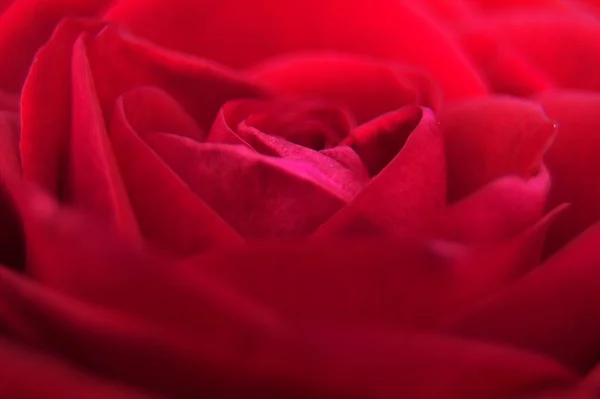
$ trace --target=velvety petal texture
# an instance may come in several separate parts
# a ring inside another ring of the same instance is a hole
[[[428,6],[424,7],[417,1],[418,6],[455,33],[458,41],[481,71],[490,88],[497,92],[528,96],[534,93],[554,88],[580,89],[598,91],[598,72],[600,36],[600,19],[597,12],[597,4],[593,1],[550,0],[516,1],[477,0],[456,2],[453,8],[441,1],[428,1]]]
[[[249,66],[283,53],[311,51],[336,51],[392,59],[424,68],[432,74],[451,98],[463,98],[485,94],[486,88],[477,71],[447,34],[429,20],[401,2],[393,0],[377,0],[367,3],[360,0],[337,0],[319,1],[313,0],[295,4],[276,3],[270,0],[262,0],[245,3],[240,1],[186,0],[168,3],[158,0],[144,1],[143,8],[139,0],[121,0],[107,12],[107,18],[130,27],[134,32],[164,46],[210,58],[235,67]],[[417,40],[402,40],[406,36],[420,38]],[[422,44],[429,46],[424,52]]]
[[[275,243],[249,251],[210,254],[195,262],[178,265],[154,256],[150,258],[93,228],[86,218],[61,210],[42,194],[13,188],[13,194],[41,237],[54,237],[54,242],[31,241],[31,249],[42,250],[41,244],[48,245],[43,258],[30,258],[34,268],[48,271],[36,281],[2,269],[0,320],[6,333],[29,345],[46,348],[50,353],[59,353],[71,362],[148,393],[185,396],[200,390],[217,395],[234,396],[260,393],[269,397],[317,397],[361,394],[371,397],[388,397],[406,393],[443,397],[449,393],[472,398],[500,393],[531,392],[571,387],[576,376],[550,359],[503,347],[462,340],[442,335],[372,327],[349,328],[328,318],[321,323],[289,322],[289,311],[272,312],[233,289],[230,278],[215,276],[210,265],[216,262],[228,264],[226,256],[260,256],[267,261],[290,255],[288,246]],[[296,247],[298,264],[321,266],[341,264],[352,258],[358,266],[365,255],[376,264],[389,265],[394,252],[362,244],[351,246],[341,241],[328,248],[308,243],[303,247]],[[374,316],[382,312],[369,310],[366,303],[360,307]],[[414,247],[408,246],[399,252],[409,254]],[[433,378],[441,383],[433,387],[429,381]],[[332,258],[322,258],[324,248]],[[380,260],[373,259],[369,254],[380,254]],[[62,247],[67,245],[75,250],[66,252]]]
[[[598,250],[597,238],[598,230],[597,225],[537,269],[489,301],[480,305],[451,323],[450,330],[463,336],[476,337],[480,339],[506,343],[560,359],[563,363],[579,371],[587,371],[597,362],[599,350],[597,337],[599,328],[595,315],[598,301],[597,290],[597,257],[594,252]]]
[[[540,171],[542,156],[549,146],[555,134],[555,122],[547,116],[540,104],[507,97],[489,97],[484,99],[456,104],[445,109],[440,118],[445,140],[448,161],[449,197],[451,201],[462,197],[496,178],[508,175],[514,175],[529,179]]]
[[[16,92],[20,91],[23,83],[28,74],[29,68],[38,50],[50,37],[57,24],[65,17],[90,17],[98,15],[110,5],[111,0],[59,0],[55,1],[39,0],[15,0],[11,1],[1,1],[0,6],[0,56],[2,60],[10,60],[10,62],[3,62],[0,71],[0,89]]]
[[[0,398],[105,398],[476,399],[594,399],[600,394],[600,156],[600,6],[593,0],[309,0],[301,2],[262,0],[0,0]]]
[[[556,137],[546,156],[547,162],[553,177],[553,183],[549,199],[549,206],[568,201],[571,205],[569,210],[552,230],[547,243],[547,250],[552,253],[590,226],[600,218],[598,207],[600,191],[596,182],[596,172],[599,168],[597,155],[600,150],[600,138],[598,134],[600,123],[597,113],[600,102],[600,95],[594,93],[572,92],[551,92],[540,96],[539,101],[549,116],[556,121],[558,128]]]

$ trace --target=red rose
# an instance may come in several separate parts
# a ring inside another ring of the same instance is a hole
[[[120,397],[485,398],[592,398],[600,392],[599,247],[600,190],[596,181],[600,96],[600,15],[591,1],[462,1],[334,0],[293,3],[268,1],[132,1],[18,0],[0,4],[0,179],[0,353],[2,397]]]

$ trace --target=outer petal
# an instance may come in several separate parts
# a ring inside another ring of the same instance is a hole
[[[4,12],[15,0],[1,0],[0,3],[0,12]]]
[[[581,384],[582,388],[587,391],[595,393],[596,395],[600,395],[600,365],[597,364],[585,377]]]
[[[556,87],[583,88],[594,89],[593,67],[596,50],[594,26],[600,27],[598,17],[593,15],[593,7],[566,0],[476,0],[447,2],[439,1],[416,1],[416,5],[430,13],[436,19],[456,33],[458,40],[480,69],[495,92],[524,96]],[[588,64],[593,70],[582,72]]]
[[[25,220],[31,274],[43,284],[92,303],[112,309],[117,312],[149,320],[155,323],[184,330],[195,330],[205,325],[206,320],[210,318],[213,328],[222,325],[224,329],[238,330],[237,322],[247,323],[257,329],[274,327],[277,321],[270,313],[233,293],[204,275],[183,270],[164,267],[168,260],[156,254],[144,253],[139,248],[112,236],[106,231],[78,213],[58,208],[52,200],[32,190],[20,190],[15,186],[13,193]],[[135,281],[135,289],[128,284]],[[157,291],[162,293],[160,297],[155,296]],[[187,306],[194,302],[199,306]],[[217,338],[206,336],[209,340]]]
[[[70,143],[68,157],[69,161],[64,200],[90,212],[103,219],[111,222],[118,230],[135,239],[139,238],[138,226],[125,189],[108,137],[103,116],[97,100],[95,87],[91,74],[85,48],[85,34],[75,42],[72,60],[72,113]]]
[[[233,338],[224,330],[217,341],[204,341],[109,312],[47,290],[0,268],[0,322],[8,333],[28,342],[45,347],[104,375],[167,396],[195,396],[201,393],[233,398],[254,397],[276,398],[285,397],[351,397],[355,395],[377,398],[390,398],[402,396],[441,398],[451,396],[464,398],[501,397],[522,392],[530,393],[551,388],[564,388],[573,385],[575,376],[549,359],[505,348],[436,335],[373,329],[307,327],[278,337],[266,336],[253,337],[245,334]]]
[[[546,230],[556,215],[552,214],[520,234],[500,242],[475,247],[431,238],[425,239],[407,236],[393,240],[327,240],[323,242],[278,242],[256,243],[250,247],[237,250],[209,252],[192,261],[200,268],[222,278],[238,290],[295,320],[317,320],[329,323],[355,324],[382,323],[413,328],[433,327],[456,312],[505,286],[538,264]]]
[[[326,99],[343,104],[351,110],[358,123],[363,123],[384,113],[389,112],[406,105],[420,105],[436,109],[440,101],[438,89],[428,75],[418,69],[383,63],[368,59],[341,55],[309,55],[286,57],[268,61],[250,71],[255,78],[280,95],[292,95]]]
[[[423,215],[441,208],[445,202],[445,169],[442,138],[433,115],[430,110],[411,107],[406,107],[392,114],[388,114],[357,128],[348,142],[362,158],[370,172],[377,174],[372,180],[353,200],[319,228],[316,237],[347,235],[395,235],[410,226],[421,224]],[[389,161],[386,167],[383,161]]]
[[[573,205],[550,232],[547,247],[549,253],[557,250],[600,218],[600,210],[597,205],[600,200],[600,188],[597,183],[598,179],[596,171],[600,168],[600,160],[597,155],[600,151],[600,122],[598,118],[598,110],[600,106],[600,95],[589,93],[547,93],[539,97],[540,102],[550,117],[556,120],[558,125],[558,133],[546,156],[546,161],[553,180],[548,206],[554,206],[559,203],[568,202]]]
[[[600,302],[597,294],[599,281],[598,270],[600,227],[597,225],[534,271],[493,298],[455,320],[447,328],[462,336],[503,343],[545,354],[557,359],[567,365],[581,371],[588,371],[600,357],[600,345],[597,338],[600,333],[600,323],[596,316],[600,310]]]
[[[291,4],[263,0],[248,2],[234,0],[222,1],[201,1],[189,0],[166,4],[160,0],[144,1],[142,8],[138,0],[122,0],[108,12],[106,18],[126,24],[135,32],[160,44],[206,57],[236,67],[251,65],[278,54],[301,51],[337,51],[397,60],[421,67],[429,71],[440,84],[448,99],[464,98],[484,94],[486,90],[479,77],[459,48],[431,22],[400,2],[393,0],[376,0],[367,4],[360,0],[314,0]]]
[[[31,345],[53,352],[89,370],[146,391],[169,397],[187,397],[208,393],[230,397],[243,397],[260,392],[255,386],[265,382],[243,376],[240,366],[231,363],[231,357],[237,358],[243,350],[243,342],[229,336],[225,345],[215,345],[214,341],[193,339],[188,335],[175,332],[170,328],[150,323],[99,307],[90,305],[48,289],[0,267],[0,322],[7,334]],[[282,388],[274,397],[287,396]],[[223,330],[219,336],[226,337]],[[133,287],[128,285],[130,293]]]
[[[509,44],[503,37],[503,32],[492,30],[484,19],[466,29],[463,27],[459,36],[460,41],[465,49],[477,64],[489,83],[490,87],[494,92],[503,93],[519,96],[529,96],[535,93],[554,88],[556,84],[551,77],[546,74],[543,68],[538,67],[530,62],[526,55],[522,53]]]
[[[88,52],[101,106],[106,116],[112,113],[114,101],[126,91],[141,86],[157,86],[173,96],[196,121],[201,129],[208,130],[220,108],[227,101],[238,98],[254,98],[266,96],[265,90],[244,77],[229,70],[211,60],[195,58],[185,54],[169,51],[133,36],[114,26],[107,26],[88,43]]]
[[[8,187],[6,186],[8,179],[20,178],[21,174],[21,166],[19,150],[19,124],[18,115],[12,112],[0,111],[0,263],[16,269],[23,269],[25,265],[25,251],[23,237],[22,221],[13,200],[9,194]]]
[[[532,16],[525,14],[487,22],[487,24],[505,40],[533,66],[544,73],[556,87],[573,89],[600,90],[600,73],[595,66],[600,64],[600,23],[596,20],[589,21],[580,16],[568,17],[564,15],[548,16]],[[507,73],[503,76],[505,81],[509,81],[513,77]]]
[[[141,394],[123,385],[104,379],[90,375],[57,358],[30,349],[4,339],[0,339],[0,362],[3,366],[2,375],[0,379],[0,392],[7,397],[16,398],[39,398],[53,396],[69,399],[78,399],[82,398],[97,399],[109,398],[122,399],[152,399],[150,395]]]
[[[21,152],[24,177],[41,186],[53,195],[62,198],[66,195],[64,178],[68,169],[71,110],[71,60],[73,45],[84,28],[92,29],[98,28],[97,24],[85,24],[70,20],[62,22],[45,46],[38,52],[23,89],[21,100],[21,117],[22,121],[21,140]],[[53,101],[46,101],[50,96]]]
[[[470,2],[474,5],[476,9],[486,14],[501,14],[510,12],[514,14],[541,13],[560,15],[581,15],[585,9],[576,4],[572,1],[566,0],[471,0]]]
[[[62,23],[47,44],[41,49],[31,70],[23,91],[22,102],[22,157],[25,177],[41,185],[49,191],[61,198],[66,196],[62,177],[68,169],[72,98],[70,94],[72,66],[73,47],[80,34],[85,31],[91,34],[102,31],[87,41],[87,56],[99,103],[105,118],[111,117],[116,98],[132,87],[151,85],[160,87],[174,96],[205,130],[209,128],[221,105],[232,98],[261,96],[264,92],[260,88],[212,63],[168,52],[124,34],[115,27],[102,28],[99,24],[75,22],[68,20]],[[53,98],[52,102],[45,101],[49,96]]]
[[[3,63],[0,69],[0,88],[15,92],[20,91],[36,52],[50,37],[53,31],[62,19],[70,17],[96,15],[112,2],[108,0],[60,0],[56,1],[34,0],[17,0],[8,5],[0,4],[0,34],[0,59],[11,61]]]
[[[158,131],[169,131],[182,137],[193,137],[201,134],[197,127],[175,101],[162,91],[154,89],[140,88],[124,94],[117,102],[114,115],[111,121],[110,138],[128,194],[144,237],[161,247],[180,254],[189,255],[225,243],[241,242],[241,237],[222,219],[199,198],[188,187],[143,140],[142,136]]]
[[[473,7],[470,0],[456,0],[450,1],[428,0],[406,0],[414,7],[424,13],[437,22],[448,27],[454,27],[459,29],[464,26],[476,20],[478,16]]]
[[[431,217],[431,229],[436,233],[450,239],[473,244],[478,243],[492,242],[511,238],[537,222],[543,216],[546,206],[547,198],[550,188],[550,176],[545,167],[538,175],[530,179],[525,180],[514,176],[503,177],[491,182],[474,193],[454,203]]]
[[[463,103],[448,107],[440,117],[441,127],[444,134],[448,166],[448,185],[450,202],[461,198],[495,179],[508,175],[515,175],[527,178],[538,173],[541,167],[542,155],[548,147],[555,133],[554,122],[545,115],[542,108],[536,103],[505,97],[493,97]]]
[[[594,0],[577,0],[578,2],[579,3],[583,5],[593,12],[595,11],[597,17],[600,17],[600,4],[599,4]]]
[[[0,111],[0,162],[2,170],[11,172],[18,175],[22,174],[20,152],[19,148],[20,134],[20,128],[19,115],[16,113],[4,111]]]
[[[14,112],[18,112],[20,108],[20,94],[14,94],[4,91],[0,91],[0,109],[6,111]]]
[[[41,234],[56,241],[47,242],[46,256],[37,260],[47,267],[46,282],[63,290],[59,293],[0,267],[0,323],[5,333],[31,345],[48,350],[97,373],[148,391],[169,396],[194,396],[201,393],[224,397],[345,397],[359,394],[366,397],[383,398],[403,396],[447,397],[449,393],[457,397],[489,397],[554,388],[564,388],[573,384],[573,375],[548,359],[509,349],[436,335],[343,326],[324,327],[312,324],[284,325],[242,296],[234,293],[201,271],[154,257],[149,258],[98,230],[76,215],[55,208],[29,192],[20,191],[17,195]]]
[[[9,179],[14,179],[19,178],[12,171],[0,163],[0,265],[4,265],[15,269],[22,270],[25,268],[26,251],[24,238],[23,223],[20,213],[10,193],[8,183]]]

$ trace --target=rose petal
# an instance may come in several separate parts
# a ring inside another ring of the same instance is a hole
[[[4,171],[9,171],[17,175],[21,175],[22,173],[21,161],[19,145],[20,139],[20,126],[19,115],[15,113],[3,111],[0,111],[0,163]]]
[[[470,2],[480,11],[491,14],[509,12],[526,14],[538,11],[546,13],[554,13],[558,15],[562,14],[565,15],[573,14],[577,15],[581,10],[578,6],[571,1],[559,0],[471,0]]]
[[[555,123],[547,117],[540,106],[532,102],[505,97],[495,97],[466,102],[448,107],[440,117],[441,125],[444,135],[448,160],[449,198],[452,202],[473,192],[494,179],[508,175],[516,175],[527,178],[538,173],[541,166],[541,159],[555,133]]]
[[[276,242],[258,243],[246,248],[208,252],[193,261],[188,267],[194,267],[210,273],[225,281],[235,289],[267,305],[288,318],[302,321],[350,324],[381,323],[414,326],[431,323],[432,313],[436,313],[448,297],[453,288],[456,264],[471,255],[461,248],[447,254],[429,243],[406,237],[405,239],[387,243],[371,241],[361,242],[357,240],[316,242]]]
[[[141,86],[124,93],[122,103],[124,110],[133,129],[141,136],[152,133],[172,133],[199,141],[205,139],[206,133],[198,126],[194,120],[173,97],[163,90],[157,87],[149,86]]]
[[[174,100],[165,98],[165,94],[159,91],[141,88],[127,93],[117,101],[114,115],[111,121],[110,138],[131,203],[144,236],[152,242],[177,253],[188,255],[219,244],[241,242],[241,237],[188,188],[142,139],[134,129],[131,122],[144,129],[142,133],[159,129],[172,131],[187,136],[181,129],[180,121],[187,119],[185,113],[173,104]],[[145,115],[155,115],[141,123]],[[160,122],[153,126],[143,126],[151,122]],[[161,107],[164,102],[172,104],[168,107]]]
[[[4,12],[15,0],[0,0],[0,12]]]
[[[254,148],[259,148],[259,152],[263,153],[268,151],[273,155],[290,160],[303,161],[309,163],[321,172],[336,188],[342,198],[347,199],[354,198],[363,188],[368,182],[368,176],[364,167],[358,174],[353,171],[349,170],[343,165],[336,162],[331,158],[321,153],[302,146],[287,142],[286,140],[271,136],[244,124],[241,124],[238,129],[240,136]]]
[[[584,44],[593,41],[594,34],[588,40],[573,31],[585,30],[585,25],[597,25],[597,21],[588,8],[572,1],[559,0],[503,1],[485,1],[471,1],[461,6],[455,6],[450,13],[442,2],[433,1],[427,9],[437,18],[442,18],[451,29],[457,33],[459,42],[476,63],[495,92],[526,96],[556,87],[584,87],[579,84],[566,83],[566,79],[573,80],[583,67],[578,61],[584,58],[578,53],[594,47]],[[589,81],[580,83],[587,86]],[[566,43],[573,43],[571,48]],[[594,56],[586,54],[588,58]]]
[[[171,329],[158,326],[87,304],[44,287],[0,267],[0,323],[7,334],[31,345],[43,348],[99,374],[130,385],[140,387],[146,391],[169,397],[184,397],[195,396],[199,393],[232,397],[250,395],[261,391],[255,387],[265,382],[245,377],[237,359],[243,352],[243,343],[232,341],[225,333],[227,347],[212,341],[194,340]],[[280,394],[285,396],[285,388]]]
[[[114,314],[55,293],[0,268],[0,320],[10,334],[45,347],[102,374],[150,391],[169,396],[194,396],[201,392],[216,397],[264,397],[269,398],[346,397],[358,394],[365,397],[391,397],[424,395],[428,397],[485,397],[572,386],[576,376],[549,359],[510,349],[436,335],[367,329],[307,328],[281,338],[248,339],[244,344],[232,340],[225,333],[222,341],[204,342]]]
[[[464,267],[458,271],[465,274],[458,276],[463,282],[462,290],[463,300],[453,308],[459,310],[480,303],[482,299],[503,289],[539,265],[545,238],[548,229],[556,219],[564,210],[564,206],[555,209],[546,215],[533,225],[516,236],[491,244],[483,245],[483,249],[475,255],[475,260],[471,262],[471,267]]]
[[[369,180],[369,176],[363,162],[353,149],[347,146],[340,145],[336,147],[320,151],[320,153],[334,160],[344,166],[349,170],[353,171],[356,177],[361,180],[365,181]]]
[[[151,399],[151,396],[138,393],[127,387],[116,383],[112,381],[89,375],[67,363],[56,358],[30,349],[0,337],[0,364],[11,366],[4,367],[2,379],[0,379],[0,392],[8,397],[17,398],[39,398],[54,395],[67,399],[76,399],[84,397],[91,399],[113,398],[118,399]]]
[[[336,146],[349,134],[349,130],[353,127],[353,122],[348,112],[344,109],[335,104],[312,100],[307,101],[289,102],[270,102],[263,111],[254,113],[248,116],[243,123],[260,131],[270,136],[276,136],[298,145],[317,150]]]
[[[180,1],[168,4],[158,0],[146,1],[142,11],[137,0],[121,0],[107,14],[107,18],[124,24],[140,35],[162,45],[206,57],[235,67],[248,66],[279,54],[301,51],[337,51],[397,60],[421,67],[430,72],[440,84],[448,99],[452,100],[485,94],[486,89],[477,73],[449,36],[440,31],[434,24],[402,3],[394,0],[377,0],[369,2],[341,0],[311,1],[292,4],[274,3],[270,0],[260,0],[249,3],[241,1]]]
[[[188,55],[168,51],[153,44],[134,37],[115,27],[108,25],[88,43],[88,53],[100,103],[105,115],[110,116],[113,110],[114,102],[118,96],[131,89],[141,86],[157,86],[175,98],[196,121],[201,129],[208,131],[221,106],[230,99],[265,97],[265,91],[257,85],[211,61],[192,57]]]
[[[586,375],[581,384],[582,389],[591,392],[595,393],[596,395],[600,395],[600,365],[597,365]]]
[[[529,96],[535,93],[554,88],[555,84],[545,71],[532,64],[527,57],[509,44],[503,36],[503,31],[494,31],[485,20],[472,26],[468,29],[463,29],[459,37],[463,46],[477,64],[489,83],[494,92],[511,94],[518,96]]]
[[[507,41],[534,66],[543,72],[557,87],[566,88],[592,90],[600,90],[600,74],[595,66],[600,64],[600,25],[597,20],[587,20],[578,16],[568,17],[563,14],[554,16],[538,17],[525,14],[490,21],[489,25]],[[504,80],[512,80],[512,75],[504,75]]]
[[[405,144],[409,136],[418,125],[422,116],[421,109],[414,107],[406,107],[401,110],[381,115],[377,118],[354,129],[351,135],[343,142],[347,145],[351,146],[360,156],[371,176],[379,174],[395,157]]]
[[[545,158],[552,177],[552,186],[548,205],[551,207],[566,201],[572,205],[565,215],[550,232],[546,249],[548,253],[553,253],[600,218],[598,203],[600,199],[600,189],[596,183],[597,177],[596,171],[600,166],[597,154],[600,150],[600,139],[597,133],[600,128],[597,111],[600,106],[600,95],[589,93],[576,93],[561,92],[541,95],[538,99],[550,117],[558,122],[558,133]]]
[[[194,396],[200,392],[222,397],[345,397],[360,394],[366,397],[395,397],[423,392],[447,396],[448,391],[460,397],[489,397],[493,394],[565,387],[574,383],[573,375],[548,359],[508,349],[435,335],[369,328],[327,327],[298,325],[293,329],[285,328],[243,297],[234,293],[191,265],[178,265],[162,258],[144,254],[119,242],[119,237],[100,231],[75,214],[41,203],[35,192],[16,191],[24,211],[30,213],[40,232],[49,239],[46,255],[38,260],[56,272],[52,285],[62,287],[60,293],[0,267],[0,323],[5,333],[31,345],[48,350],[101,375],[169,397]],[[374,252],[385,257],[394,252]],[[297,247],[299,254],[308,254]],[[314,261],[323,262],[318,256]]]
[[[40,285],[0,267],[0,324],[6,332],[22,341],[50,350],[101,374],[169,396],[187,396],[195,392],[222,392],[239,395],[262,382],[244,378],[239,373],[253,373],[253,367],[245,371],[244,356],[254,341],[270,334],[277,325],[271,314],[235,294],[217,282],[196,272],[191,273],[160,257],[144,254],[122,242],[108,231],[103,231],[80,215],[60,209],[48,198],[35,192],[14,189],[23,211],[28,216],[30,240],[37,252],[33,269],[45,285]],[[59,292],[52,291],[49,287],[59,288]]]
[[[421,223],[423,215],[438,209],[445,203],[445,167],[442,138],[433,115],[428,109],[404,108],[393,114],[384,116],[364,126],[360,127],[354,132],[352,140],[359,155],[365,162],[365,156],[373,150],[382,150],[385,157],[391,154],[390,148],[381,148],[378,133],[387,140],[392,140],[398,153],[384,169],[375,176],[369,184],[348,204],[323,224],[316,233],[316,237],[344,235],[393,235],[401,232],[409,226]],[[371,158],[366,157],[367,164]],[[379,161],[375,155],[373,159]],[[415,130],[410,131],[416,125]]]
[[[589,10],[593,12],[595,11],[597,15],[595,16],[600,16],[600,4],[599,4],[594,0],[577,0],[580,4],[584,6],[586,10]]]
[[[150,147],[164,160],[191,189],[195,193],[241,234],[245,237],[284,236],[303,236],[313,231],[346,203],[350,200],[344,187],[339,185],[310,161],[302,159],[281,159],[258,154],[244,147],[209,143],[201,144],[182,137],[160,134],[151,134],[145,138]]]
[[[408,0],[412,7],[419,10],[438,23],[451,27],[459,28],[468,24],[477,19],[478,16],[469,0],[456,0],[450,1],[428,0]]]
[[[271,60],[252,70],[251,74],[259,81],[281,96],[298,95],[313,98],[320,98],[343,104],[349,108],[359,124],[363,123],[384,113],[389,112],[406,105],[421,105],[435,108],[440,101],[435,85],[427,75],[419,70],[382,63],[360,58],[340,55],[307,55]]]
[[[600,310],[600,303],[598,299],[598,269],[600,229],[595,226],[541,266],[490,300],[476,307],[449,324],[448,329],[462,336],[503,343],[548,355],[577,370],[586,371],[594,365],[600,355],[600,346],[597,338],[600,333],[600,323],[596,316]]]
[[[349,133],[354,126],[354,122],[346,110],[329,102],[313,100],[275,100],[271,101],[249,100],[235,100],[224,105],[212,126],[210,134],[205,141],[238,144],[247,144],[240,129],[241,125],[256,129],[270,136],[275,136],[308,149],[321,150],[325,148],[332,148],[339,144]],[[255,150],[272,156],[272,152],[263,152],[260,146]]]
[[[59,208],[49,199],[34,191],[24,191],[13,188],[13,194],[18,202],[26,223],[28,242],[30,270],[37,280],[60,291],[125,314],[146,319],[156,323],[185,330],[203,330],[206,320],[210,319],[213,327],[222,324],[232,331],[236,331],[239,327],[232,325],[241,320],[254,325],[275,325],[274,317],[249,301],[242,299],[203,275],[164,267],[165,259],[155,254],[145,254],[95,225],[79,214]],[[128,283],[135,281],[135,290],[132,291]],[[189,307],[188,303],[197,303],[199,306]],[[156,296],[156,292],[161,292],[161,296]]]
[[[0,163],[0,264],[8,266],[14,269],[21,270],[25,269],[25,263],[26,253],[24,237],[23,224],[18,208],[10,194],[10,190],[8,185],[9,179],[14,179],[19,178],[9,168],[8,170]]]
[[[2,91],[0,91],[0,110],[12,112],[19,112],[20,108],[20,94],[14,94]]]
[[[309,149],[270,137],[248,126],[244,121],[247,117],[255,112],[263,112],[269,108],[270,102],[240,100],[230,102],[224,105],[216,119],[206,141],[215,143],[244,144],[265,155],[277,156],[283,158],[294,157],[299,158],[312,159],[317,166],[323,165],[324,169],[331,168],[332,162],[324,160],[322,155],[331,159],[353,172],[356,179],[362,182],[369,181],[369,176],[364,165],[355,151],[344,145],[340,145],[322,150],[318,154]],[[349,120],[338,121],[343,125],[336,130],[345,131],[351,128],[354,124]],[[341,117],[347,115],[337,115]]]
[[[21,103],[21,150],[23,173],[25,178],[36,183],[55,196],[61,198],[65,196],[65,176],[67,175],[69,158],[69,145],[71,126],[71,65],[73,45],[83,30],[91,30],[99,28],[97,24],[79,22],[67,19],[59,25],[48,42],[40,49],[31,68],[23,89]],[[52,97],[52,101],[46,100]]]
[[[472,244],[476,243],[491,242],[510,238],[537,222],[543,215],[550,186],[550,176],[545,167],[538,175],[527,180],[512,176],[504,177],[491,182],[474,193],[451,205],[431,218],[431,229],[446,238]]]
[[[18,92],[21,88],[37,51],[50,38],[53,31],[61,20],[69,17],[84,16],[92,16],[96,15],[112,2],[108,0],[62,0],[54,1],[32,0],[18,0],[11,3],[0,15],[0,58],[11,62],[4,62],[0,70],[0,87],[9,91]]]
[[[352,198],[367,184],[369,177],[358,155],[350,149],[344,146],[333,147],[330,152],[317,151],[288,141],[283,138],[267,134],[251,125],[253,115],[258,114],[263,115],[267,118],[270,112],[277,113],[279,106],[270,102],[263,102],[241,100],[227,103],[222,109],[214,124],[206,142],[213,143],[242,144],[262,154],[275,157],[309,163],[330,180],[331,184],[336,186],[340,196],[347,199]],[[329,154],[337,155],[343,158],[343,162],[339,162]],[[264,120],[264,124],[269,122]]]
[[[86,54],[85,36],[81,35],[77,40],[73,48],[72,69],[72,118],[70,138],[68,180],[64,200],[90,212],[103,219],[111,221],[119,231],[133,238],[139,238],[138,226],[125,189],[108,137],[103,117],[97,100],[95,87]]]
[[[413,332],[370,331],[366,329],[346,328],[331,332],[327,330],[310,343],[323,350],[327,356],[344,365],[348,371],[345,376],[340,372],[326,374],[327,369],[315,369],[334,381],[344,378],[341,383],[348,387],[347,392],[365,397],[389,398],[398,397],[457,398],[510,397],[535,393],[541,391],[572,387],[572,378],[555,368],[559,365],[546,358],[537,358],[526,352],[518,352],[505,347],[491,346],[479,342],[455,340],[443,335]],[[327,362],[322,362],[322,368],[328,367]]]
[[[431,239],[423,240],[408,236],[392,241],[375,241],[339,240],[320,242],[313,241],[288,243],[275,242],[252,245],[248,248],[208,252],[190,262],[222,279],[239,291],[263,303],[294,320],[322,321],[327,323],[358,324],[384,323],[414,328],[431,327],[468,305],[508,284],[534,267],[539,261],[546,230],[556,215],[555,211],[522,233],[501,242],[475,248],[449,242]]]
[[[64,178],[67,174],[72,100],[70,86],[72,67],[71,62],[74,43],[82,32],[91,34],[102,31],[86,42],[87,54],[99,102],[105,118],[110,118],[116,98],[132,87],[152,85],[161,87],[174,96],[200,124],[207,131],[222,104],[232,98],[262,96],[264,91],[240,77],[212,63],[168,52],[127,35],[115,27],[105,27],[98,23],[65,20],[58,27],[49,41],[38,53],[23,90],[22,101],[22,138],[21,147],[24,176],[40,185],[60,199],[66,196]],[[54,98],[52,102],[45,101],[50,97]]]

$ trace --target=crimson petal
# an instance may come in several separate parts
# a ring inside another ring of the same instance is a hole
[[[439,116],[444,136],[448,160],[449,198],[452,202],[467,195],[493,180],[508,175],[516,175],[527,179],[540,171],[542,157],[555,133],[555,123],[545,115],[541,106],[533,102],[507,97],[492,97],[465,102],[450,106]]]
[[[241,242],[241,237],[198,197],[188,187],[143,140],[134,129],[133,124],[143,129],[140,133],[151,132],[161,128],[186,136],[180,121],[186,121],[186,114],[179,108],[161,91],[141,88],[124,94],[117,102],[114,115],[111,121],[110,138],[131,203],[144,236],[161,247],[180,254],[189,255],[213,246],[228,243]],[[153,126],[142,126],[139,119],[145,119],[144,123],[153,122],[161,122]],[[163,103],[170,103],[170,107],[162,108]],[[151,118],[143,118],[149,114],[155,115]]]
[[[397,154],[352,201],[323,224],[316,233],[316,237],[343,235],[365,235],[377,234],[394,235],[413,225],[421,223],[422,215],[441,209],[445,202],[445,166],[442,137],[438,130],[435,118],[430,110],[410,107],[406,107],[393,114],[385,115],[369,123],[356,129],[349,141],[355,148],[369,169],[376,171],[382,164],[369,164],[376,152],[381,151],[388,157],[393,156],[390,148],[384,144],[392,141]]]
[[[4,62],[0,70],[0,87],[12,92],[19,92],[27,75],[35,54],[51,36],[53,31],[63,19],[71,17],[80,17],[97,15],[110,4],[111,0],[88,0],[84,1],[76,0],[42,1],[38,0],[18,0],[11,3],[0,15],[0,57],[4,60],[10,60],[10,62]]]
[[[563,92],[550,92],[537,98],[549,115],[557,121],[558,131],[553,144],[546,155],[545,160],[552,177],[552,186],[549,199],[549,208],[566,201],[572,205],[566,214],[558,222],[550,232],[547,245],[547,253],[553,253],[600,218],[600,210],[597,205],[600,200],[600,188],[597,183],[597,171],[600,167],[598,156],[600,149],[600,137],[597,133],[600,129],[600,122],[598,118],[598,110],[600,106],[600,95],[591,93]]]
[[[154,396],[139,393],[124,385],[105,379],[93,376],[56,357],[36,351],[0,337],[0,363],[11,367],[3,367],[2,376],[0,380],[0,392],[7,397],[16,398],[39,398],[54,395],[66,399],[77,399],[85,397],[91,399],[113,398],[118,399],[152,399]]]
[[[107,18],[129,27],[136,33],[164,46],[203,56],[234,67],[248,66],[277,55],[293,52],[334,51],[394,60],[426,69],[440,84],[447,99],[452,100],[486,94],[486,88],[477,72],[449,35],[442,31],[431,21],[402,2],[394,0],[375,0],[368,3],[358,0],[312,0],[299,3],[280,3],[269,0],[257,0],[250,3],[236,0],[190,0],[165,3],[161,0],[147,0],[142,3],[138,0],[120,0],[107,14]]]
[[[344,55],[306,55],[270,60],[250,71],[255,78],[278,94],[286,96],[292,95],[326,99],[348,106],[358,123],[363,123],[380,115],[406,105],[420,105],[436,109],[439,104],[439,94],[431,78],[423,72],[412,68]]]
[[[113,153],[103,117],[97,100],[95,87],[86,54],[85,35],[81,35],[74,44],[72,62],[72,117],[69,153],[68,181],[64,201],[91,212],[103,219],[112,221],[119,230],[131,237],[138,238],[139,234],[137,223]]]
[[[592,367],[600,356],[600,346],[597,338],[600,334],[600,323],[596,316],[600,310],[600,302],[597,295],[599,278],[597,265],[600,255],[599,250],[600,226],[596,225],[561,251],[531,273],[499,293],[493,298],[459,317],[449,324],[448,329],[462,336],[508,344],[550,356],[577,370],[586,371]]]
[[[261,155],[241,145],[237,146],[207,143],[201,144],[183,137],[163,134],[146,135],[146,142],[175,172],[195,193],[241,234],[246,237],[285,236],[303,236],[313,231],[346,203],[350,200],[348,192],[329,177],[310,161],[302,159],[283,159]]]
[[[221,106],[227,101],[238,98],[254,98],[267,96],[265,90],[242,76],[219,65],[213,61],[197,58],[184,54],[169,51],[133,36],[114,26],[108,25],[88,42],[88,53],[100,104],[106,116],[110,116],[116,99],[126,91],[142,86],[157,86],[175,98],[196,121],[201,129],[208,131]]]

